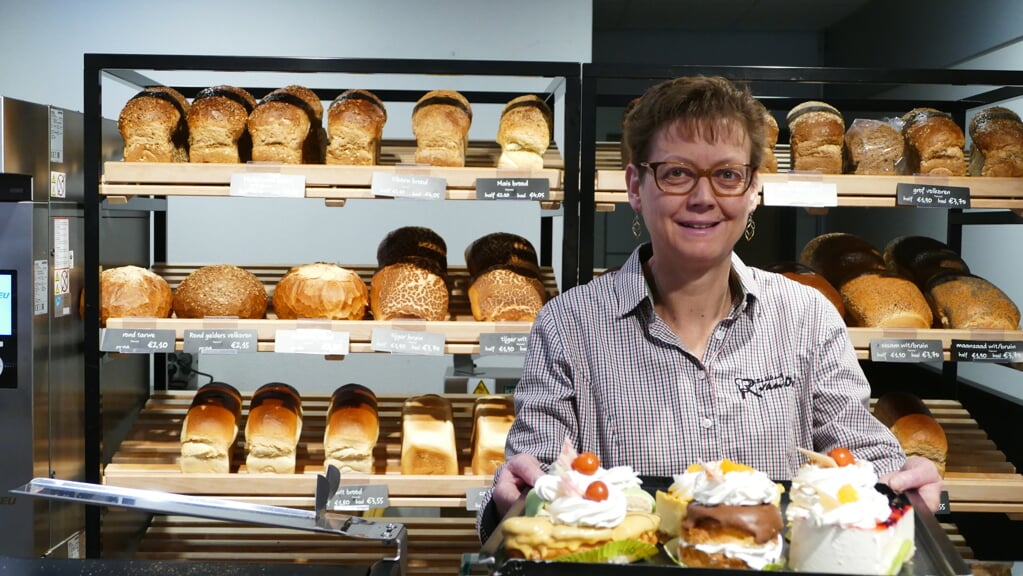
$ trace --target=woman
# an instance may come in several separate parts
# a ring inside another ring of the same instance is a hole
[[[762,104],[724,79],[699,77],[670,80],[650,89],[627,116],[624,136],[631,160],[625,171],[630,204],[649,230],[651,242],[638,247],[620,269],[550,300],[535,320],[521,380],[515,391],[516,417],[505,448],[511,458],[496,474],[495,487],[478,520],[482,537],[558,456],[565,437],[580,451],[595,452],[605,466],[631,465],[639,475],[671,476],[682,472],[690,463],[728,458],[748,464],[779,480],[791,478],[804,460],[797,447],[826,452],[839,445],[870,461],[896,491],[917,488],[934,509],[942,486],[936,468],[927,459],[906,459],[895,437],[868,412],[869,387],[837,310],[818,291],[746,265],[732,252],[741,235],[752,235],[765,130]]]

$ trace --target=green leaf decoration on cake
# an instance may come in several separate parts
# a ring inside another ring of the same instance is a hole
[[[534,489],[532,489],[527,493],[523,516],[536,516],[544,506],[544,500],[538,495]]]

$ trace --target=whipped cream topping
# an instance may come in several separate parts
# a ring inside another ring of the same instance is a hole
[[[621,523],[628,511],[628,499],[623,492],[625,488],[641,486],[641,481],[634,472],[631,466],[620,466],[609,469],[599,468],[593,475],[584,475],[572,469],[561,474],[548,474],[538,479],[534,487],[538,496],[547,502],[541,513],[547,514],[553,523],[597,527],[613,527]],[[590,483],[600,480],[608,487],[608,498],[602,501],[593,501],[583,497]]]
[[[819,526],[826,525],[874,529],[878,523],[887,520],[891,513],[888,497],[875,489],[878,478],[872,464],[867,461],[859,460],[846,466],[825,468],[809,463],[802,466],[792,480],[789,505],[785,513],[790,520],[799,518],[808,520]]]
[[[735,506],[765,504],[778,504],[782,488],[764,473],[756,470],[737,470],[726,472],[722,471],[722,462],[710,462],[704,464],[709,470],[701,470],[694,473],[692,492],[694,500],[705,505],[726,505]]]

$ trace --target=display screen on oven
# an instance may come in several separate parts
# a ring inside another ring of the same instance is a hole
[[[0,271],[0,337],[13,335],[15,309],[14,302],[15,285],[14,278],[14,272],[10,271]]]

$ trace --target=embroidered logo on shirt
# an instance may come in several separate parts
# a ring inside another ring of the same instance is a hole
[[[792,376],[778,375],[754,379],[750,378],[736,378],[735,382],[740,395],[741,399],[745,400],[748,394],[755,396],[758,398],[763,398],[764,393],[773,390],[790,387],[794,385],[794,380]]]

